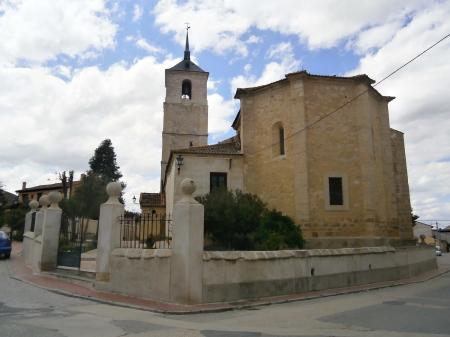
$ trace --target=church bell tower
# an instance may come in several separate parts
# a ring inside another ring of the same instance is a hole
[[[188,31],[189,27],[187,27],[185,48],[183,60],[171,68],[165,70],[165,80],[166,94],[164,104],[164,116],[162,136],[161,182],[163,187],[165,176],[165,172],[171,150],[187,148],[193,146],[200,146],[207,145],[208,137],[208,113],[207,90],[207,82],[209,74],[196,65],[190,58],[189,42]]]

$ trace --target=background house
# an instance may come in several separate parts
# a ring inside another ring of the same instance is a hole
[[[23,181],[21,189],[16,191],[18,194],[18,202],[27,205],[29,201],[33,200],[38,200],[43,194],[47,194],[53,191],[57,191],[63,194],[63,185],[61,182],[57,183],[41,185],[27,187],[27,183]],[[71,199],[70,198],[75,190],[81,183],[81,181],[73,181],[72,186],[68,186],[67,191],[67,198]]]
[[[433,230],[433,234],[436,240],[436,245],[441,247],[441,251],[444,252],[450,252],[450,226],[445,227],[445,228],[437,230]]]
[[[415,238],[416,238],[418,243],[421,243],[421,235],[423,235],[424,239],[424,243],[435,246],[436,241],[433,235],[433,233],[432,226],[418,221],[415,221],[413,228],[413,234]]]
[[[158,215],[166,213],[166,208],[164,194],[158,193],[141,193],[139,199],[142,214],[158,214]]]

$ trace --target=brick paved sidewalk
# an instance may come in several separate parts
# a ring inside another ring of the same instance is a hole
[[[435,271],[425,273],[419,276],[407,279],[369,284],[365,285],[317,291],[291,295],[287,295],[226,303],[216,303],[192,305],[183,305],[133,297],[107,292],[102,292],[90,287],[71,283],[49,275],[43,274],[34,274],[30,268],[26,267],[23,259],[21,255],[21,243],[14,243],[10,262],[12,278],[43,288],[47,290],[68,296],[78,297],[98,302],[156,312],[160,313],[175,314],[182,314],[212,312],[249,308],[250,307],[291,302],[360,292],[383,288],[422,282],[432,279],[450,271],[450,268],[441,268]]]

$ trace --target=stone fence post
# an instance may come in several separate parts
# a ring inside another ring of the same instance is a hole
[[[23,239],[22,248],[22,254],[27,264],[30,264],[30,258],[32,250],[34,243],[34,228],[36,223],[37,209],[39,207],[39,203],[35,200],[31,200],[29,204],[31,210],[26,213]],[[34,218],[34,225],[33,222],[33,216]]]
[[[35,231],[34,229],[35,236],[41,235],[46,212],[50,203],[48,196],[48,195],[43,194],[39,199],[39,203],[41,207],[39,211],[36,213],[35,224]]]
[[[29,203],[30,211],[26,213],[25,220],[24,233],[29,232],[30,232],[33,226],[32,227],[33,214],[37,212],[37,208],[39,207],[39,203],[35,200],[31,200]],[[34,232],[34,227],[33,230]]]
[[[183,196],[175,205],[174,208],[172,247],[171,277],[170,292],[172,300],[178,303],[202,303],[202,297],[203,255],[204,233],[204,207],[194,199],[192,195],[196,189],[196,185],[192,179],[186,178],[180,184]]]
[[[120,244],[120,217],[124,212],[124,205],[119,200],[119,196],[121,195],[122,187],[120,183],[116,182],[109,182],[106,189],[109,199],[101,205],[100,210],[97,250],[96,267],[96,280],[107,282],[110,278],[110,257],[113,249],[118,248]]]
[[[57,265],[58,247],[59,241],[62,211],[58,204],[62,199],[61,192],[53,191],[48,194],[48,199],[50,203],[50,207],[44,210],[44,219],[42,227],[41,250],[40,261],[38,262],[38,266],[41,271],[46,271],[55,269]]]

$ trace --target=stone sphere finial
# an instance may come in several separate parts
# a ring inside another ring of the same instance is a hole
[[[120,203],[119,198],[121,194],[122,190],[122,185],[118,182],[109,182],[106,187],[106,191],[109,197],[107,203]]]
[[[181,185],[181,189],[184,195],[187,196],[191,197],[193,193],[194,193],[196,189],[196,185],[193,179],[189,178],[186,178],[182,180]]]
[[[60,192],[56,191],[53,191],[49,193],[48,197],[49,201],[51,204],[50,208],[59,208],[59,203],[62,199],[62,195]]]
[[[50,203],[48,196],[48,195],[45,194],[43,195],[39,198],[39,204],[41,205],[42,209],[48,208],[47,207]]]
[[[29,207],[30,207],[32,211],[36,211],[36,210],[39,206],[39,202],[33,199],[33,201],[32,199],[29,203]]]

